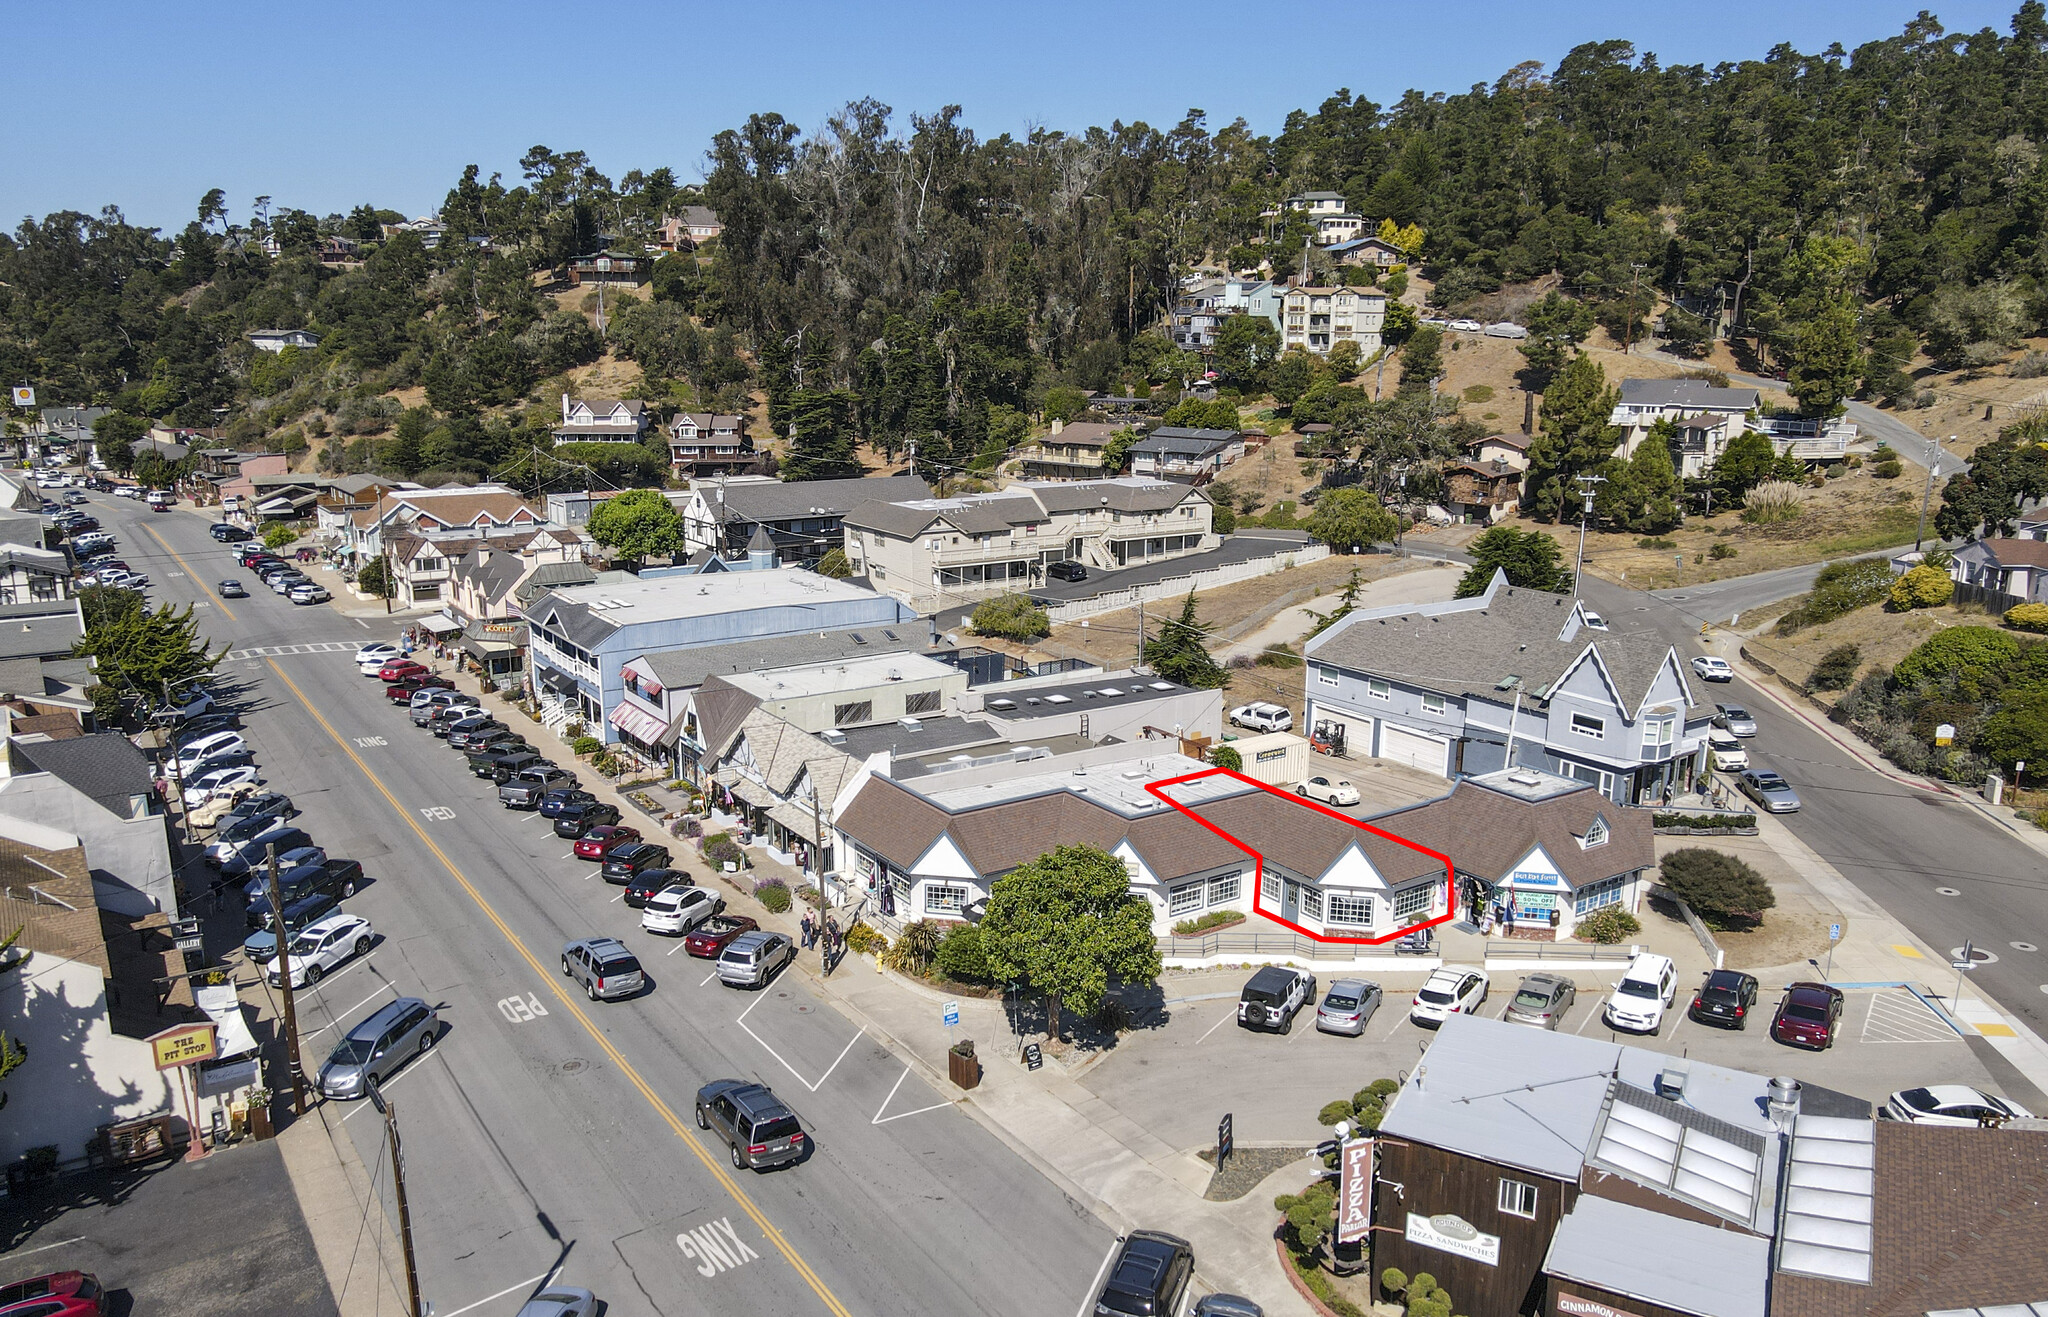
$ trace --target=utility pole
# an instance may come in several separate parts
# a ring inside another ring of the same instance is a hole
[[[395,1200],[399,1219],[398,1223],[407,1284],[408,1317],[426,1317],[420,1294],[405,1182],[402,1149],[394,1104],[387,1104],[375,1082],[370,1081],[369,1092],[375,1104],[385,1117],[387,1138],[390,1147]]]
[[[305,1089],[296,1022],[294,994],[288,960],[288,931],[285,926],[279,881],[279,870],[276,844],[266,846],[268,891],[272,912],[282,992],[283,1016],[286,1032],[288,1066],[292,1084],[294,1115],[305,1115]]]
[[[1579,598],[1582,573],[1586,530],[1593,507],[1596,487],[1607,479],[1599,474],[1581,474],[1575,477],[1583,499],[1581,529],[1575,570],[1573,595],[1575,600]]]
[[[1137,603],[1139,624],[1137,634],[1135,668],[1142,668],[1144,662],[1143,655],[1143,648],[1146,638],[1146,625],[1144,609],[1144,602],[1141,595]]]
[[[1939,440],[1930,438],[1929,442],[1933,446],[1934,452],[1929,466],[1927,479],[1923,493],[1923,501],[1916,530],[1915,553],[1919,553],[1922,548],[1928,512],[1938,466],[1944,451]],[[1956,436],[1950,436],[1949,442],[1956,442]]]

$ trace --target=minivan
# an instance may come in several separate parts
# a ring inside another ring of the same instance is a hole
[[[1650,952],[1639,952],[1633,958],[1605,1008],[1604,1020],[1616,1029],[1654,1034],[1659,1028],[1663,1014],[1674,998],[1676,985],[1675,966],[1669,957]]]
[[[197,765],[215,757],[248,750],[247,744],[238,732],[222,731],[201,738],[182,747],[174,758],[175,770],[181,778],[190,776]]]
[[[247,876],[266,861],[266,847],[274,843],[280,855],[295,848],[312,845],[311,838],[300,828],[279,821],[277,826],[259,833],[236,847],[220,859],[218,867],[224,878]]]
[[[408,997],[390,1002],[348,1031],[318,1073],[318,1089],[327,1099],[350,1100],[366,1097],[369,1083],[381,1083],[414,1056],[426,1053],[437,1041],[439,1022],[435,1009],[422,1000]]]

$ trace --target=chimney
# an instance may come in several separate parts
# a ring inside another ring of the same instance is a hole
[[[1778,1076],[1770,1080],[1767,1103],[1769,1117],[1774,1128],[1782,1134],[1790,1134],[1800,1110],[1801,1102],[1800,1092],[1801,1087],[1797,1080],[1787,1076]]]
[[[1055,435],[1061,433],[1064,427],[1064,421],[1058,417],[1054,417],[1051,422],[1049,435]]]
[[[562,419],[565,424],[569,421],[571,408],[571,396],[566,392],[561,395]]]

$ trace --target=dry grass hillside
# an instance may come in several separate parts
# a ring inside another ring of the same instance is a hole
[[[1870,605],[1821,625],[1804,628],[1789,637],[1780,637],[1768,626],[1744,638],[1743,649],[1777,670],[1788,683],[1802,688],[1816,663],[1828,652],[1847,643],[1860,648],[1860,675],[1874,668],[1889,669],[1928,637],[1945,628],[1960,625],[1998,625],[1998,617],[1978,607],[1945,607],[1901,613],[1888,612],[1881,605]],[[1801,600],[1789,600],[1783,605],[1772,605],[1773,614],[1797,605]],[[1831,702],[1837,695],[1825,692],[1819,698]]]

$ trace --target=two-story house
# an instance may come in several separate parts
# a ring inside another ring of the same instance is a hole
[[[1629,459],[1657,421],[1668,420],[1679,430],[1673,459],[1683,478],[1707,477],[1730,442],[1749,428],[1748,419],[1760,406],[1760,393],[1757,389],[1716,387],[1699,379],[1625,379],[1620,386],[1619,399],[1608,423],[1622,430],[1617,456]]]
[[[792,482],[766,476],[747,476],[696,482],[686,496],[678,496],[686,554],[707,551],[729,558],[744,553],[758,530],[765,528],[784,564],[812,564],[843,541],[842,520],[855,508],[866,502],[929,497],[931,488],[915,474],[897,476]]]
[[[1357,610],[1305,645],[1305,725],[1342,755],[1390,759],[1433,774],[1458,777],[1523,766],[1591,783],[1616,803],[1637,803],[1689,788],[1704,765],[1704,746],[1712,708],[1695,703],[1676,649],[1650,633],[1594,629],[1582,608],[1565,596],[1512,587],[1499,571],[1483,594],[1458,601]]]
[[[1397,245],[1377,236],[1362,236],[1329,245],[1328,251],[1340,264],[1382,270],[1407,263],[1407,255]]]
[[[431,539],[436,532],[452,532],[478,537],[539,530],[546,520],[513,489],[499,483],[426,489],[388,490],[366,506],[361,503],[368,490],[350,496],[347,514],[336,513],[335,540],[341,549],[363,561],[382,555],[385,537],[408,533]]]
[[[1341,193],[1328,191],[1312,191],[1289,197],[1284,204],[1289,211],[1304,213],[1314,218],[1347,213],[1346,197]]]
[[[1471,461],[1489,464],[1498,463],[1518,471],[1527,471],[1530,436],[1518,434],[1495,434],[1467,441],[1463,446]]]
[[[751,441],[744,432],[744,418],[736,415],[685,412],[677,415],[668,426],[671,465],[679,477],[692,480],[704,476],[734,474],[753,466],[758,459]]]
[[[693,250],[702,243],[718,237],[722,232],[723,225],[715,211],[700,205],[686,205],[680,215],[664,216],[656,245],[662,250],[669,252],[685,252]]]
[[[1501,461],[1464,460],[1445,464],[1443,470],[1444,486],[1441,504],[1452,516],[1486,523],[1490,523],[1514,512],[1519,506],[1523,469]]]
[[[1321,214],[1316,219],[1315,241],[1318,245],[1327,246],[1348,242],[1359,238],[1365,228],[1365,220],[1361,216],[1351,213]]]
[[[305,329],[274,329],[251,331],[244,335],[256,349],[274,354],[280,354],[289,348],[308,350],[318,347],[322,335]]]
[[[1222,280],[1206,280],[1186,288],[1175,300],[1169,312],[1169,335],[1177,346],[1190,351],[1205,351],[1212,347],[1226,311],[1224,307],[1225,288]]]
[[[561,397],[561,421],[550,431],[556,444],[580,442],[631,443],[642,441],[652,422],[645,403],[636,399],[630,400],[574,397],[564,393]]]
[[[1370,288],[1302,286],[1288,289],[1281,300],[1281,350],[1300,348],[1317,355],[1326,355],[1338,342],[1356,342],[1362,359],[1370,359],[1381,350],[1387,298],[1385,292]]]
[[[1244,454],[1245,444],[1244,433],[1234,430],[1161,426],[1130,447],[1129,456],[1132,476],[1195,483],[1205,482]]]
[[[571,285],[620,285],[632,287],[647,283],[651,275],[652,260],[646,255],[608,248],[573,258],[568,265],[567,278]]]
[[[0,541],[0,604],[54,602],[70,598],[72,594],[72,564],[67,553],[34,545]]]
[[[1133,476],[1072,482],[1018,482],[994,493],[865,503],[844,519],[844,548],[857,573],[864,573],[876,588],[896,595],[922,612],[1041,583],[1048,564],[1064,561],[1105,568],[1186,555],[1216,546],[1212,508],[1205,496],[1187,484]]]
[[[543,567],[556,564],[583,564],[588,541],[581,532],[551,525],[543,529],[470,541],[468,549],[452,555],[442,598],[455,617],[465,622],[512,617],[516,609],[517,591]]]
[[[1028,477],[1044,479],[1093,479],[1104,475],[1103,452],[1112,437],[1130,430],[1130,426],[1108,422],[1080,422],[1066,423],[1054,418],[1047,435],[1022,450],[1021,456],[1024,472]]]

